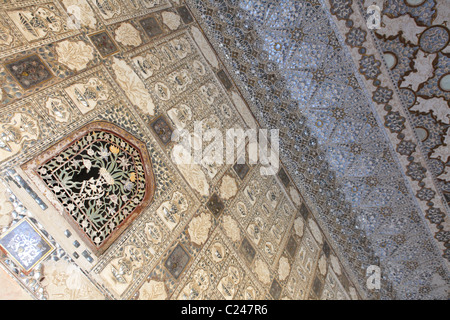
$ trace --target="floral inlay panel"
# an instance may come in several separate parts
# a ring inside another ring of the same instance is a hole
[[[103,252],[117,237],[132,220],[146,207],[154,193],[154,180],[149,157],[144,144],[113,124],[101,121],[97,121],[89,124],[63,140],[55,146],[49,149],[41,156],[25,165],[26,169],[33,169],[60,205],[68,219],[87,240],[88,246],[96,252]]]

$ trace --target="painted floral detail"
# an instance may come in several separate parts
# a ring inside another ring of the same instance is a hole
[[[66,66],[70,69],[77,71],[85,69],[90,61],[94,59],[94,49],[81,40],[76,42],[67,40],[61,42],[56,45],[56,51],[58,55],[58,61]]]
[[[385,126],[392,132],[400,132],[405,128],[404,124],[405,122],[405,118],[401,116],[399,112],[395,111],[395,112],[390,111],[384,118],[385,118]]]
[[[352,47],[360,47],[366,41],[366,37],[367,33],[366,31],[358,27],[359,28],[353,28],[347,33],[346,38],[346,43]]]
[[[393,93],[394,92],[386,87],[380,87],[382,86],[378,87],[377,88],[374,93],[372,99],[376,102],[380,104],[388,103],[392,98]]]
[[[211,219],[211,215],[207,213],[203,213],[198,216],[193,218],[188,227],[188,233],[192,242],[198,245],[204,244],[208,238],[209,231],[212,225]]]
[[[412,178],[413,180],[420,181],[425,178],[426,174],[425,175],[426,170],[420,163],[416,162],[411,162],[407,167],[407,169],[406,174]]]
[[[129,23],[122,23],[115,31],[115,40],[127,46],[133,46],[135,47],[139,46],[142,42],[139,32],[134,26]]]
[[[380,68],[381,62],[375,59],[374,55],[369,55],[371,56],[363,56],[360,60],[360,67],[359,69],[361,74],[363,74],[366,78],[367,79],[376,79],[379,74],[381,73]]]

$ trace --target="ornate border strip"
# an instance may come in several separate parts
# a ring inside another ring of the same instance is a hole
[[[420,149],[418,139],[412,127],[407,110],[399,96],[398,88],[394,84],[372,33],[368,28],[362,13],[362,3],[353,3],[353,0],[328,0],[323,3],[330,9],[331,15],[339,32],[347,37],[346,44],[353,48],[360,48],[349,52],[356,66],[363,66],[365,60],[370,58],[373,65],[369,68],[360,68],[359,72],[363,75],[362,80],[366,88],[370,92],[376,111],[384,121],[385,131],[396,152],[406,178],[415,194],[418,204],[426,218],[427,224],[436,241],[448,266],[450,261],[450,250],[446,247],[449,243],[448,234],[449,230],[448,209],[439,190],[436,186],[434,178],[427,167],[427,162]],[[363,38],[355,42],[349,41],[355,33],[365,34]],[[423,196],[430,190],[434,192],[432,196]]]

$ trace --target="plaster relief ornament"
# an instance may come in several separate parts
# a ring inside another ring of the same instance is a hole
[[[182,217],[184,213],[188,208],[188,203],[186,198],[180,191],[175,191],[172,196],[171,200],[163,202],[160,206],[156,211],[157,213],[170,230],[173,230],[178,224]]]
[[[223,261],[224,257],[225,259],[226,252],[224,246],[219,242],[217,242],[213,244],[211,249],[211,257],[213,261],[217,263]]]
[[[289,275],[290,271],[290,267],[289,260],[285,257],[284,256],[280,258],[278,270],[278,275],[280,280],[282,281],[286,280]]]
[[[9,194],[3,186],[4,185],[0,185],[0,227],[7,227],[11,223],[13,219],[11,215],[11,214],[14,209],[14,207],[9,199]]]
[[[265,244],[264,251],[270,258],[274,255],[275,251],[275,249],[272,243],[270,242],[266,242]]]
[[[252,180],[244,189],[244,194],[248,200],[252,205],[253,206],[256,202],[257,197],[260,191],[255,180]]]
[[[86,0],[62,0],[63,3],[67,10],[67,13],[73,15],[80,24],[87,27],[91,29],[95,29],[97,21],[94,13],[90,6]]]
[[[270,284],[270,272],[266,263],[259,259],[257,259],[254,266],[254,270],[258,278],[263,284],[268,285]]]
[[[251,240],[257,245],[258,245],[261,239],[261,232],[260,228],[256,225],[252,223],[247,227],[247,232],[249,235]]]
[[[182,69],[176,71],[168,76],[168,79],[173,88],[175,88],[178,93],[180,93],[186,90],[188,86],[192,83],[192,78],[190,75],[189,71],[186,69]]]
[[[176,30],[180,26],[181,22],[180,16],[172,12],[164,11],[161,15],[163,23],[171,30]]]
[[[205,57],[208,61],[214,68],[218,68],[219,64],[216,56],[214,52],[205,38],[203,34],[197,27],[193,26],[192,25],[191,30],[194,40],[195,41]]]
[[[167,113],[169,117],[175,125],[176,129],[180,130],[186,127],[187,123],[192,119],[192,113],[191,108],[184,104],[180,104],[180,105],[171,109],[167,111]]]
[[[51,3],[46,6],[37,7],[32,7],[28,9],[9,11],[7,13],[16,26],[26,39],[28,41],[33,41],[66,31],[66,27],[56,11],[56,9]]]
[[[2,24],[0,24],[0,46],[10,46],[14,38],[12,36],[10,28],[7,27]]]
[[[116,77],[118,83],[132,103],[137,107],[141,109],[145,114],[154,115],[155,106],[151,97],[149,93],[144,84],[138,76],[133,70],[125,61],[118,59],[114,57],[112,67],[115,73]]]
[[[131,46],[135,47],[139,46],[142,42],[139,32],[132,24],[128,23],[122,23],[115,31],[115,40],[122,44],[126,46]]]
[[[237,291],[241,276],[240,275],[239,271],[236,267],[232,266],[231,265],[228,269],[227,275],[221,279],[219,283],[217,288],[218,290],[226,300],[232,300],[234,297]]]
[[[206,69],[203,63],[198,60],[194,60],[192,63],[192,66],[194,70],[198,75],[202,76],[206,74]]]
[[[102,17],[106,19],[110,19],[120,15],[121,14],[123,10],[121,2],[117,0],[94,0],[94,4],[99,10]]]
[[[40,134],[40,130],[37,121],[27,114],[21,113],[14,113],[8,123],[0,123],[0,162],[5,160],[10,157],[15,155],[21,151],[25,142],[30,141],[37,140]]]
[[[342,272],[341,269],[339,262],[336,256],[332,255],[330,257],[331,268],[332,267],[334,272],[338,275],[341,275]]]
[[[199,165],[195,163],[192,157],[186,150],[183,145],[175,145],[172,150],[172,159],[181,173],[185,178],[189,185],[203,196],[209,195],[209,185],[207,181],[206,176]]]
[[[243,202],[239,201],[236,206],[236,210],[238,214],[242,217],[246,217],[248,213],[247,208]]]
[[[320,244],[324,243],[323,242],[323,239],[322,234],[317,224],[314,220],[310,219],[308,219],[308,224],[311,231],[313,235],[315,240]]]
[[[225,175],[222,179],[222,182],[219,189],[220,195],[222,199],[227,200],[228,200],[235,196],[238,190],[238,187],[235,179],[229,175]]]
[[[123,250],[123,251],[119,257],[113,259],[100,273],[101,277],[108,282],[111,288],[120,296],[128,287],[132,282],[135,271],[136,272],[143,267],[147,259],[144,257],[153,256],[148,252],[144,252],[144,250],[133,245],[126,245]]]
[[[143,4],[144,4],[145,8],[152,8],[156,6],[161,4],[162,0],[142,0]]]
[[[168,86],[161,82],[157,82],[154,87],[154,90],[159,99],[166,101],[170,100],[171,96],[171,92]]]
[[[207,213],[203,213],[198,216],[194,217],[191,221],[188,226],[188,233],[192,243],[199,245],[203,245],[206,241],[208,239],[209,231],[212,225],[211,219],[211,215]]]
[[[210,283],[209,277],[207,271],[200,269],[195,272],[193,276],[193,280],[186,285],[181,292],[178,299],[183,300],[204,300],[206,297],[206,292],[209,287]]]
[[[68,122],[71,116],[71,113],[70,108],[67,102],[61,98],[51,97],[49,97],[45,103],[45,107],[46,107],[48,113],[55,121],[63,123]]]
[[[295,234],[300,237],[304,236],[303,235],[304,225],[303,219],[301,217],[297,217],[294,222],[294,226]]]
[[[300,195],[296,188],[295,188],[292,186],[291,185],[289,189],[289,193],[291,197],[291,198],[295,205],[300,206],[301,204],[301,200]]]
[[[230,216],[228,215],[223,217],[222,226],[224,230],[226,235],[234,242],[239,242],[241,239],[239,226],[236,220],[235,220]]]
[[[144,284],[139,291],[139,300],[164,300],[167,298],[167,294],[164,282],[153,280],[148,281],[150,282],[145,282]]]
[[[179,59],[182,59],[192,52],[191,47],[188,40],[184,37],[180,37],[180,38],[173,39],[170,43]]]
[[[100,102],[106,102],[110,97],[109,87],[107,83],[103,80],[97,77],[91,77],[86,80],[74,84],[64,89],[69,96],[81,112],[83,115],[93,110]]]
[[[326,260],[325,255],[324,256],[323,254],[319,260],[318,264],[318,268],[320,272],[323,276],[326,274],[327,270],[327,264]]]
[[[217,87],[215,84],[211,83],[208,83],[200,87],[200,91],[206,99],[207,103],[210,105],[212,105],[217,97],[219,96],[219,92]]]
[[[44,263],[44,276],[42,283],[48,295],[50,300],[104,300],[104,297],[101,293],[81,271],[75,264],[62,259],[56,261],[50,260]]]
[[[281,242],[282,238],[282,231],[280,226],[281,224],[279,219],[277,219],[274,223],[270,230],[271,235],[272,235],[278,244]]]
[[[161,243],[163,239],[163,235],[160,227],[153,222],[148,222],[150,223],[146,223],[144,231],[147,238],[150,241],[154,244],[157,245]]]
[[[246,288],[244,294],[244,298],[247,300],[256,300],[256,291],[253,286],[250,286]]]
[[[159,58],[155,55],[151,53],[147,53],[144,55],[140,55],[132,58],[132,60],[135,64],[137,68],[140,71],[140,75],[145,79],[147,79],[154,74],[154,72],[158,71],[161,67],[161,63]]]
[[[266,194],[266,197],[273,208],[276,208],[278,201],[278,197],[279,195],[278,190],[276,187],[272,187]]]
[[[81,40],[76,42],[67,40],[64,40],[56,45],[56,52],[58,55],[58,62],[61,63],[67,67],[72,70],[79,71],[85,69],[90,61],[94,59],[94,49],[82,41]]]

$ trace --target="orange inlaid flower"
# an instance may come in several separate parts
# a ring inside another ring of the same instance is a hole
[[[116,154],[118,154],[120,150],[118,147],[111,145],[109,149],[110,149],[111,153]]]

